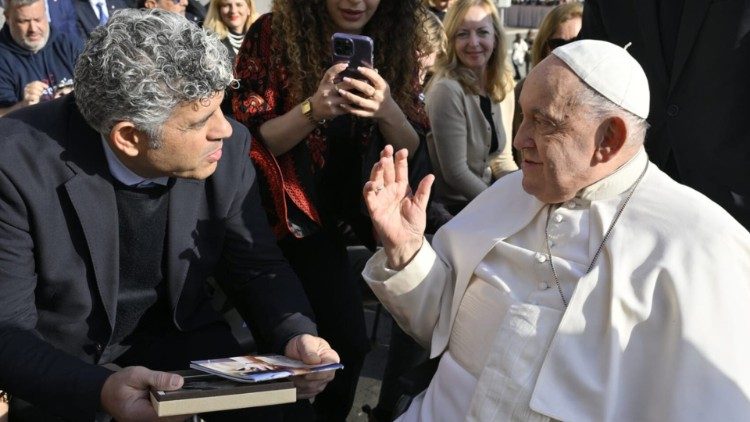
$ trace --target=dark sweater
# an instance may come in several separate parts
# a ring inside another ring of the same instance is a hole
[[[117,296],[117,307],[114,331],[111,343],[118,344],[142,325],[147,326],[150,320],[163,320],[170,321],[169,317],[163,318],[168,308],[166,304],[166,289],[164,281],[164,248],[169,198],[167,186],[157,186],[149,188],[133,188],[114,182],[118,214],[119,238],[119,288]]]

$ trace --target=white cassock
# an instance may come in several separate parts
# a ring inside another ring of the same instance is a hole
[[[382,250],[370,259],[362,275],[402,328],[431,350],[432,357],[443,354],[437,372],[427,390],[415,399],[401,421],[545,421],[551,419],[570,421],[750,421],[750,234],[715,203],[693,190],[673,181],[649,161],[643,149],[632,160],[610,176],[582,190],[572,201],[549,207],[521,189],[521,171],[507,176],[486,190],[435,235],[431,246],[426,241],[414,259],[399,273],[386,268]],[[590,272],[585,273],[615,215],[643,170],[647,169]],[[545,227],[548,231],[554,266],[569,307],[565,309],[547,258]]]

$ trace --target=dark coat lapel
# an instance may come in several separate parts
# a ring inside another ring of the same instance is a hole
[[[646,56],[642,63],[653,63],[652,76],[653,80],[649,80],[652,91],[657,87],[666,87],[668,83],[668,77],[661,47],[661,42],[658,19],[657,18],[656,2],[649,1],[645,2],[633,1],[632,7],[636,11],[643,40],[643,46]]]
[[[89,36],[91,31],[98,25],[99,21],[95,13],[88,0],[75,0],[76,11],[78,16],[79,24],[83,27],[85,34],[83,34],[87,37]]]
[[[674,57],[674,62],[672,68],[672,73],[670,79],[670,92],[674,88],[689,57],[694,44],[701,27],[706,17],[706,13],[710,4],[711,0],[686,0],[684,4]]]
[[[119,245],[118,222],[116,201],[109,170],[100,139],[100,135],[87,125],[75,107],[70,117],[70,126],[66,161],[76,175],[64,184],[81,225],[91,258],[98,291],[110,323],[110,327],[114,327],[119,281]]]
[[[176,309],[185,281],[191,258],[190,254],[198,254],[196,242],[197,231],[196,226],[198,207],[201,201],[196,200],[202,196],[201,191],[205,181],[178,178],[170,190],[167,235],[168,283],[172,308]]]

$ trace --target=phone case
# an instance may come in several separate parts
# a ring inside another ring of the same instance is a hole
[[[337,76],[337,83],[344,77],[363,79],[362,75],[357,71],[357,67],[361,66],[373,68],[373,52],[374,44],[372,39],[366,36],[340,33],[334,33],[332,39],[333,63],[345,62],[349,62],[348,67]],[[351,47],[351,52],[348,47],[341,49],[344,44]]]

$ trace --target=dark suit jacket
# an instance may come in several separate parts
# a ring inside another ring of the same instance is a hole
[[[73,0],[77,15],[77,24],[80,35],[83,40],[87,40],[91,33],[99,24],[99,20],[93,8],[88,0]],[[125,0],[104,0],[107,6],[108,13],[110,17],[116,10],[131,7]]]
[[[98,407],[100,388],[110,372],[98,365],[105,363],[115,317],[119,279],[118,222],[115,195],[99,135],[87,125],[78,111],[72,94],[62,99],[24,109],[0,120],[0,305],[0,386],[13,395],[73,420],[91,420]],[[300,283],[277,247],[260,204],[256,174],[248,155],[250,141],[247,129],[232,120],[234,135],[225,141],[223,155],[215,173],[205,181],[177,179],[170,190],[165,252],[166,268],[165,277],[174,324],[185,332],[220,320],[210,303],[204,281],[213,275],[251,327],[255,338],[279,353],[290,338],[301,333],[315,333],[310,308]]]
[[[680,181],[699,190],[726,208],[746,226],[750,227],[750,127],[748,120],[750,108],[750,0],[685,0],[675,47],[671,73],[667,72],[661,45],[656,2],[632,0],[587,0],[585,4],[583,26],[579,37],[607,40],[622,46],[629,42],[634,43],[628,50],[642,65],[648,77],[651,92],[650,129],[645,143],[651,159],[663,169],[670,151],[674,156]]]

